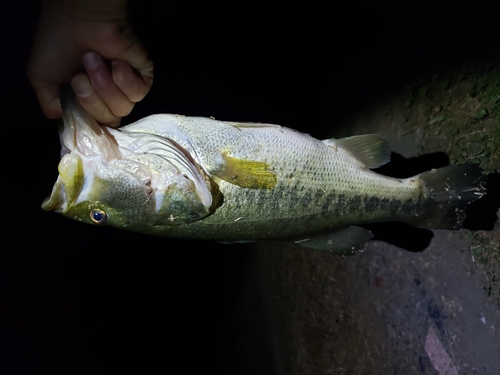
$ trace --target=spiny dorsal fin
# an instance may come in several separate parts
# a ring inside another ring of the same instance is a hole
[[[277,177],[275,173],[270,170],[270,166],[264,162],[234,158],[223,153],[223,156],[226,166],[225,170],[218,171],[214,174],[225,181],[244,188],[259,189],[273,189],[277,182]]]
[[[306,247],[330,252],[339,255],[350,255],[362,251],[367,246],[368,242],[373,236],[372,232],[364,228],[356,226],[349,226],[324,236],[298,241],[296,243],[302,246]]]
[[[281,128],[281,126],[279,125],[264,123],[241,122],[232,122],[224,121],[224,123],[225,123],[236,128]]]
[[[348,152],[368,168],[376,168],[382,166],[390,161],[391,152],[389,144],[386,139],[379,135],[375,134],[368,134],[366,135],[361,135],[343,138],[341,139],[333,139],[323,140],[324,143],[333,148],[339,147]]]

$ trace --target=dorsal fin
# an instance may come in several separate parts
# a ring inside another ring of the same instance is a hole
[[[225,124],[232,126],[236,128],[281,128],[281,126],[280,125],[264,123],[241,122],[234,122],[224,121]]]
[[[323,140],[324,143],[333,148],[339,147],[348,152],[365,166],[370,169],[379,167],[389,162],[390,160],[391,152],[389,144],[387,140],[381,136],[376,134],[368,134],[366,135],[361,135],[337,139],[331,139]]]

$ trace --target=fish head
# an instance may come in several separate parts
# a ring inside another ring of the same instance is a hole
[[[55,211],[74,220],[97,225],[109,225],[120,228],[145,232],[152,226],[186,224],[200,219],[212,213],[217,205],[219,194],[216,185],[186,151],[172,141],[154,134],[132,133],[99,125],[79,104],[71,91],[66,90],[61,95],[63,110],[63,122],[59,132],[61,144],[61,159],[58,166],[59,175],[50,195],[42,204],[42,210]]]

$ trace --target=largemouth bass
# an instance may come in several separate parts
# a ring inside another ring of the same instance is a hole
[[[372,236],[371,232],[358,225],[386,221],[401,221],[425,228],[440,229],[458,229],[462,225],[464,206],[485,195],[484,176],[481,169],[475,164],[454,165],[434,170],[406,179],[392,178],[370,171],[390,161],[390,149],[386,140],[377,135],[362,135],[339,139],[320,140],[288,128],[271,124],[230,122],[198,117],[164,114],[153,115],[118,129],[101,126],[79,105],[70,89],[62,92],[63,120],[60,137],[62,147],[58,178],[49,197],[41,204],[44,210],[53,210],[75,220],[96,225],[109,225],[127,230],[169,237],[237,242],[265,240],[282,240],[293,241],[309,247],[341,253],[355,252],[363,248]]]

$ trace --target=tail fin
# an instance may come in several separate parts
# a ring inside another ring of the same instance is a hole
[[[410,223],[421,228],[436,229],[460,229],[465,218],[464,208],[470,203],[483,197],[486,193],[486,176],[481,168],[476,164],[467,163],[469,164],[454,165],[432,170],[416,176],[422,180],[424,188],[426,191],[427,198],[416,218]]]

